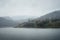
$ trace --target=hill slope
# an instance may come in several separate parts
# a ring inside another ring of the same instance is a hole
[[[36,19],[30,21],[22,24],[19,24],[18,27],[22,27],[33,28],[60,28],[60,11],[53,11],[55,12],[48,13],[48,14]]]
[[[55,19],[60,19],[60,11],[56,11],[49,13],[37,19],[39,20],[43,20],[50,19],[48,20]]]
[[[0,17],[0,27],[9,27],[17,25],[16,24],[14,21],[8,18],[8,19],[5,17]]]

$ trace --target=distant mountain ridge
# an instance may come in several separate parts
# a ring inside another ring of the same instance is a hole
[[[0,27],[12,27],[16,25],[16,24],[11,18],[10,20],[8,16],[8,20],[6,17],[0,17]]]
[[[29,18],[30,19],[33,19],[33,17],[25,16],[18,16],[14,17],[4,16],[5,17],[0,17],[0,27],[14,27],[18,25],[20,23],[27,22]]]

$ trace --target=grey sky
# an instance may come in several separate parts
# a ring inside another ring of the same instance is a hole
[[[60,9],[60,0],[0,0],[0,16],[19,16],[17,15],[21,16],[25,16],[23,15],[28,16],[26,15],[31,16],[41,16],[46,14],[50,12],[55,10]]]

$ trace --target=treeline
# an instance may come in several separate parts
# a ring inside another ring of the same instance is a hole
[[[18,25],[17,28],[19,27],[20,28],[60,28],[60,19],[45,19],[47,20],[42,20],[36,21],[32,20],[32,21],[29,20],[28,22],[24,22],[24,23]]]

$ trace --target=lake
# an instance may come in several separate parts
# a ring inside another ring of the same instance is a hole
[[[0,28],[0,40],[59,40],[60,38],[60,29],[48,29],[50,28],[46,29],[33,28]]]

